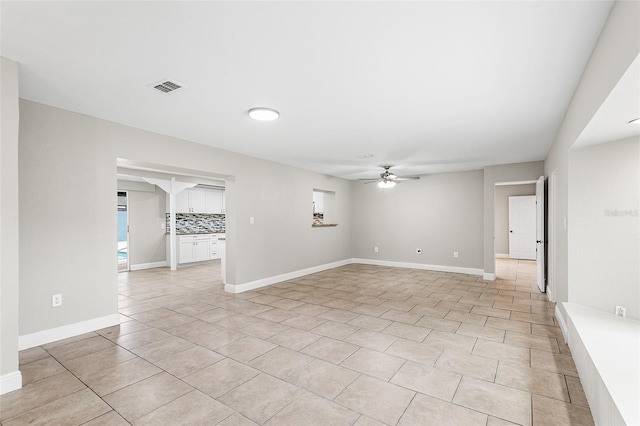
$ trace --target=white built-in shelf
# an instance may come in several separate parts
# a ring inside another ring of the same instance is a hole
[[[585,391],[587,395],[596,424],[611,424],[616,418],[609,416],[619,414],[626,425],[640,425],[640,321],[618,317],[613,314],[581,305],[565,302],[564,306],[568,317],[569,344]],[[618,413],[612,413],[613,407]]]

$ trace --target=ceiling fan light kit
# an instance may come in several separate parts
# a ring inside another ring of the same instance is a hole
[[[361,180],[368,181],[363,183],[373,183],[377,182],[379,188],[385,189],[389,189],[394,187],[398,183],[405,180],[417,180],[420,178],[417,176],[411,176],[397,177],[394,173],[390,172],[391,165],[380,166],[384,169],[384,172],[380,174],[380,178],[370,179],[359,179]]]

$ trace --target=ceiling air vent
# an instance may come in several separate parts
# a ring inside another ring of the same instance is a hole
[[[148,86],[163,93],[169,93],[185,87],[185,86],[169,79],[164,79],[150,85]]]

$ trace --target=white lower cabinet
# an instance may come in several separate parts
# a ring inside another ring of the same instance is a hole
[[[220,257],[218,251],[218,236],[215,234],[211,234],[213,235],[210,235],[209,245],[210,255],[210,259],[219,259]]]
[[[186,263],[210,260],[210,236],[206,234],[204,235],[182,235],[178,237],[179,241],[178,248],[178,263]]]

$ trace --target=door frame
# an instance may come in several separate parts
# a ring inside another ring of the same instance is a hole
[[[118,272],[126,272],[131,270],[130,251],[130,221],[129,198],[129,191],[125,190],[117,190],[117,199],[120,193],[124,193],[125,202],[126,220],[126,238],[127,258],[126,269],[120,269],[118,263]],[[117,208],[121,205],[117,203]],[[119,221],[117,221],[117,225],[119,225]]]
[[[546,224],[545,216],[546,212],[546,190],[545,186],[546,182],[544,174],[538,178],[536,185],[536,283],[543,294],[546,290],[546,230],[545,232]]]
[[[557,225],[556,221],[557,201],[557,190],[558,170],[556,169],[549,175],[548,184],[548,189],[547,198],[548,202],[547,211],[547,246],[548,250],[547,257],[547,296],[550,302],[556,302],[557,270]]]

